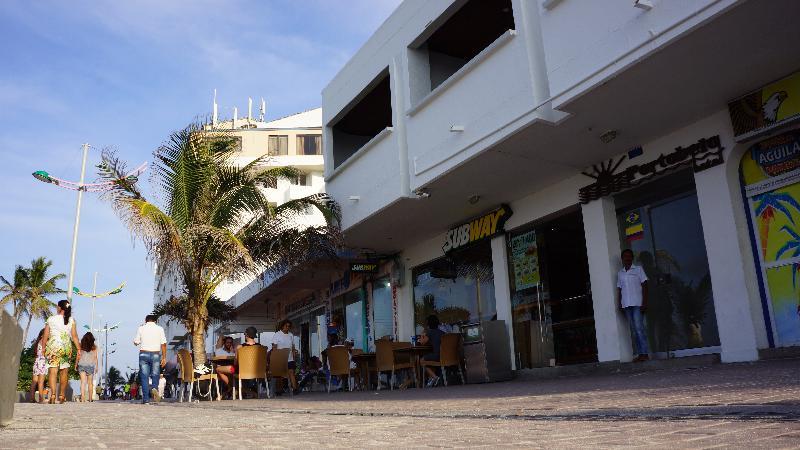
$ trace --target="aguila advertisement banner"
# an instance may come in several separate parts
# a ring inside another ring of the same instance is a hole
[[[736,140],[742,140],[752,136],[777,127],[800,118],[800,71],[783,79],[770,84],[758,90],[733,101],[728,106]]]

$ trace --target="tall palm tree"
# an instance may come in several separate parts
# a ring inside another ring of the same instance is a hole
[[[154,153],[155,162],[151,180],[159,204],[147,200],[137,186],[137,179],[125,178],[126,166],[113,152],[105,152],[99,168],[101,178],[114,182],[115,188],[107,192],[106,196],[122,220],[145,247],[161,272],[177,274],[184,291],[187,312],[184,324],[191,334],[195,365],[206,362],[204,335],[209,323],[208,301],[223,281],[258,275],[265,271],[279,273],[312,257],[335,257],[338,246],[339,208],[324,194],[291,201],[276,207],[268,202],[263,186],[273,185],[279,178],[292,179],[300,175],[299,170],[290,167],[266,168],[264,156],[242,166],[236,165],[233,160],[239,145],[228,131],[213,129],[194,123],[172,134]],[[299,220],[308,208],[317,208],[325,219],[325,225],[300,227]]]
[[[18,323],[25,309],[26,301],[26,272],[22,265],[17,265],[14,272],[13,282],[9,282],[5,277],[0,276],[0,282],[2,282],[2,286],[0,286],[0,292],[6,293],[0,300],[0,307],[4,307],[11,302],[13,311],[12,314]]]
[[[45,320],[51,315],[52,309],[56,305],[48,299],[54,295],[64,293],[65,291],[57,287],[57,282],[65,278],[65,274],[61,273],[49,277],[48,271],[52,265],[52,261],[47,260],[42,256],[31,261],[31,267],[25,270],[26,286],[26,309],[25,313],[28,317],[24,333],[23,342],[27,342],[27,337],[32,318],[36,317]]]

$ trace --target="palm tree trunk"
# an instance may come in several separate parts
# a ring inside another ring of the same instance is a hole
[[[206,363],[205,340],[205,324],[203,318],[193,318],[191,322],[190,332],[192,336],[192,350],[195,367]]]
[[[27,344],[27,337],[32,318],[32,316],[28,314],[28,318],[26,326],[24,331],[23,338],[22,343],[23,341],[23,349]]]

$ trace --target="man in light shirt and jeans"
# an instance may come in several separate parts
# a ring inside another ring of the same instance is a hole
[[[623,266],[618,273],[618,279],[617,283],[619,307],[626,315],[634,337],[634,343],[637,356],[633,361],[638,362],[649,360],[648,344],[644,320],[644,315],[647,305],[647,277],[642,267],[633,264],[634,256],[633,251],[629,249],[624,249],[621,255]]]
[[[148,404],[152,395],[154,402],[160,401],[160,396],[158,390],[160,369],[166,365],[166,340],[164,329],[160,326],[156,324],[156,316],[151,314],[146,316],[146,323],[138,328],[136,336],[133,344],[139,346],[139,370],[142,398],[142,404]]]

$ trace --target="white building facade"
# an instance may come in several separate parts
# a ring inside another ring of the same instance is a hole
[[[323,295],[334,312],[339,298],[348,336],[361,334],[365,350],[383,332],[403,341],[420,332],[426,316],[435,312],[444,323],[457,327],[494,320],[504,320],[513,368],[524,369],[589,362],[630,361],[633,357],[629,328],[615,301],[621,250],[630,248],[650,279],[647,318],[650,353],[657,358],[717,353],[724,362],[757,360],[762,349],[800,345],[800,320],[795,272],[800,265],[800,235],[793,230],[800,217],[800,189],[796,183],[800,159],[800,139],[795,121],[800,110],[800,31],[791,20],[800,13],[800,3],[789,0],[612,0],[601,2],[585,0],[405,0],[324,89],[322,125],[326,191],[341,205],[347,245],[384,257],[375,273],[355,275],[352,271],[337,274]]]

